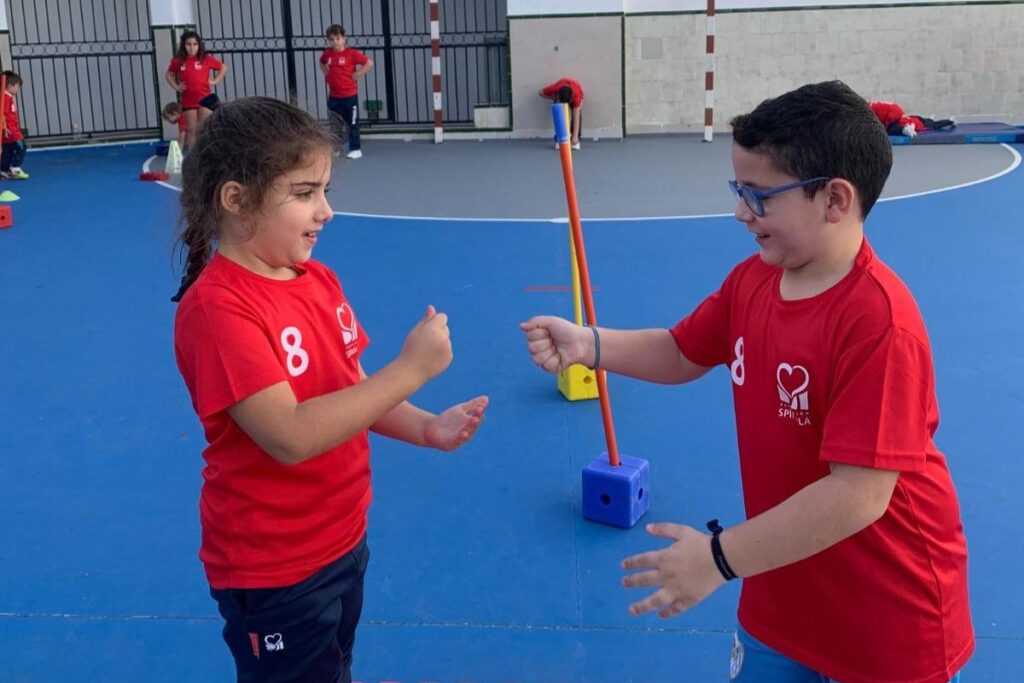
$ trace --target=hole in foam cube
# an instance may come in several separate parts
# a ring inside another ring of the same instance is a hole
[[[607,494],[601,494],[600,499],[602,503],[603,504],[607,506],[611,504],[611,497]]]
[[[642,500],[644,495],[644,490],[643,488],[639,488],[637,496],[638,500]]]

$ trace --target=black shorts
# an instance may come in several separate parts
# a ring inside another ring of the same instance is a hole
[[[355,548],[312,576],[292,586],[263,589],[210,589],[225,623],[222,635],[235,659],[238,683],[277,683],[300,681],[307,683],[350,683],[352,656],[355,632],[362,610],[364,576],[369,558],[365,537]]]
[[[220,105],[219,99],[216,93],[211,93],[200,100],[199,105],[214,112]]]

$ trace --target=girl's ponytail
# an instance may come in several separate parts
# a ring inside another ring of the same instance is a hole
[[[178,303],[186,291],[196,280],[210,259],[212,252],[212,230],[204,226],[197,229],[192,229],[196,226],[188,225],[183,231],[180,241],[182,250],[187,249],[185,271],[182,277],[180,286],[176,294],[170,298],[172,302]]]

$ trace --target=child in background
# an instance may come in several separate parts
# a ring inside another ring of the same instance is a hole
[[[188,139],[188,127],[186,118],[183,116],[183,112],[180,104],[176,102],[166,104],[162,111],[162,118],[169,123],[178,125],[178,144],[184,153],[186,145]]]
[[[417,445],[448,451],[458,448],[475,434],[489,399],[483,395],[435,415],[414,406],[406,399],[448,366],[452,358],[447,316],[430,306],[409,333],[397,358],[372,375],[365,374],[360,359],[370,340],[334,272],[310,256],[333,212],[326,199],[335,140],[309,114],[270,98],[246,98],[223,105],[207,122],[183,163],[181,243],[187,252],[187,267],[173,333],[176,360],[207,438],[200,507],[203,534],[200,557],[224,622],[223,636],[234,657],[239,681],[351,681],[352,648],[363,601],[363,580],[369,557],[365,534],[371,497],[368,430]]]
[[[912,138],[916,137],[919,132],[930,130],[942,130],[956,128],[956,121],[951,118],[938,120],[916,115],[907,115],[902,106],[894,102],[878,101],[870,101],[869,106],[879,119],[889,135],[897,136],[901,135]]]
[[[205,50],[204,42],[196,31],[188,30],[181,35],[177,52],[171,61],[165,74],[165,79],[180,95],[182,109],[187,122],[188,138],[193,139],[203,123],[219,105],[219,99],[212,91],[212,87],[223,81],[229,70],[227,66]]]
[[[572,149],[579,151],[582,120],[582,108],[584,93],[582,88],[578,81],[570,78],[563,78],[541,89],[538,93],[540,97],[557,102],[568,104],[570,109],[570,140]]]
[[[533,361],[551,373],[581,362],[648,381],[675,385],[695,380],[719,364],[730,369],[747,520],[723,531],[716,520],[707,523],[711,536],[683,524],[649,524],[648,533],[671,540],[670,547],[626,558],[622,568],[646,570],[624,578],[624,586],[652,586],[658,590],[630,607],[634,615],[656,610],[664,618],[681,614],[732,578],[743,578],[731,674],[740,683],[839,681],[851,683],[943,683],[956,679],[974,649],[967,580],[967,549],[956,495],[946,460],[932,440],[939,423],[932,356],[923,320],[908,287],[879,259],[864,237],[863,223],[882,190],[893,161],[888,136],[863,98],[838,81],[809,85],[760,104],[753,112],[732,119],[735,216],[756,240],[759,252],[734,268],[719,289],[670,330],[589,329],[555,317],[536,317],[523,324]]]
[[[342,26],[335,24],[326,28],[326,36],[329,46],[320,56],[320,68],[325,78],[328,88],[328,106],[339,144],[344,136],[344,127],[348,127],[348,158],[357,159],[362,157],[358,111],[358,85],[356,80],[366,75],[374,66],[373,60],[357,49],[346,47],[346,33]]]
[[[26,180],[30,177],[21,167],[26,151],[26,147],[20,125],[15,97],[20,91],[23,81],[19,74],[8,70],[2,74],[5,79],[5,90],[2,95],[3,99],[2,107],[3,133],[2,156],[0,156],[0,178],[9,179]]]

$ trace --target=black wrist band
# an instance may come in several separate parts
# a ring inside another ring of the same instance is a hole
[[[725,557],[720,544],[719,535],[724,531],[717,519],[713,519],[706,523],[708,531],[712,533],[711,548],[714,561],[723,578],[728,581],[738,578],[738,575],[732,570]]]
[[[600,338],[596,326],[590,325],[589,327],[593,333],[595,345],[595,354],[593,363],[590,369],[597,369],[599,365],[601,353]]]

